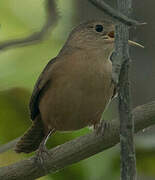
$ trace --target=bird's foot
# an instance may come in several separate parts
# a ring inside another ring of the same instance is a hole
[[[42,166],[44,166],[44,161],[47,156],[50,158],[51,155],[50,154],[48,150],[45,145],[40,145],[40,146],[36,153],[36,159],[39,165],[40,164]]]
[[[49,159],[51,155],[50,154],[47,148],[46,147],[46,142],[48,138],[51,134],[52,133],[56,132],[55,131],[55,129],[54,129],[52,130],[47,131],[46,135],[45,136],[40,144],[38,149],[36,153],[36,157],[37,161],[40,165],[43,165],[44,164],[44,160],[46,157],[47,155]]]
[[[111,123],[108,121],[102,120],[101,122],[95,125],[94,129],[97,135],[102,135],[103,136],[105,132],[105,130],[110,128],[111,127]]]

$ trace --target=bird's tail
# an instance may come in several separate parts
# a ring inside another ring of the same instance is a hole
[[[31,123],[33,123],[29,130],[21,137],[21,138],[17,143],[15,147],[15,151],[18,153],[24,152],[25,153],[29,153],[34,151],[37,150],[41,142],[45,136],[43,121],[42,123],[40,116],[41,115],[37,116],[35,120]]]

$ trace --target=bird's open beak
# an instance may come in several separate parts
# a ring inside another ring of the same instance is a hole
[[[144,46],[136,42],[129,40],[128,39],[128,44],[132,46],[137,46],[143,48],[144,48]],[[114,41],[114,31],[112,31],[107,34],[110,39],[112,40],[113,39]]]

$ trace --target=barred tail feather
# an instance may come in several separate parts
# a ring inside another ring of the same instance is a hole
[[[24,152],[25,153],[29,153],[34,151],[37,150],[41,142],[45,136],[44,130],[44,126],[41,120],[40,116],[37,116],[35,120],[31,123],[33,123],[29,130],[25,133],[17,143],[15,147],[15,151],[18,153]]]

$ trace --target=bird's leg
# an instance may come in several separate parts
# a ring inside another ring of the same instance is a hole
[[[53,129],[48,131],[47,132],[45,135],[45,136],[39,146],[38,151],[37,149],[36,156],[38,160],[39,160],[41,164],[43,164],[43,160],[44,154],[48,155],[49,157],[50,155],[47,148],[46,147],[46,143],[50,135],[56,131]]]

